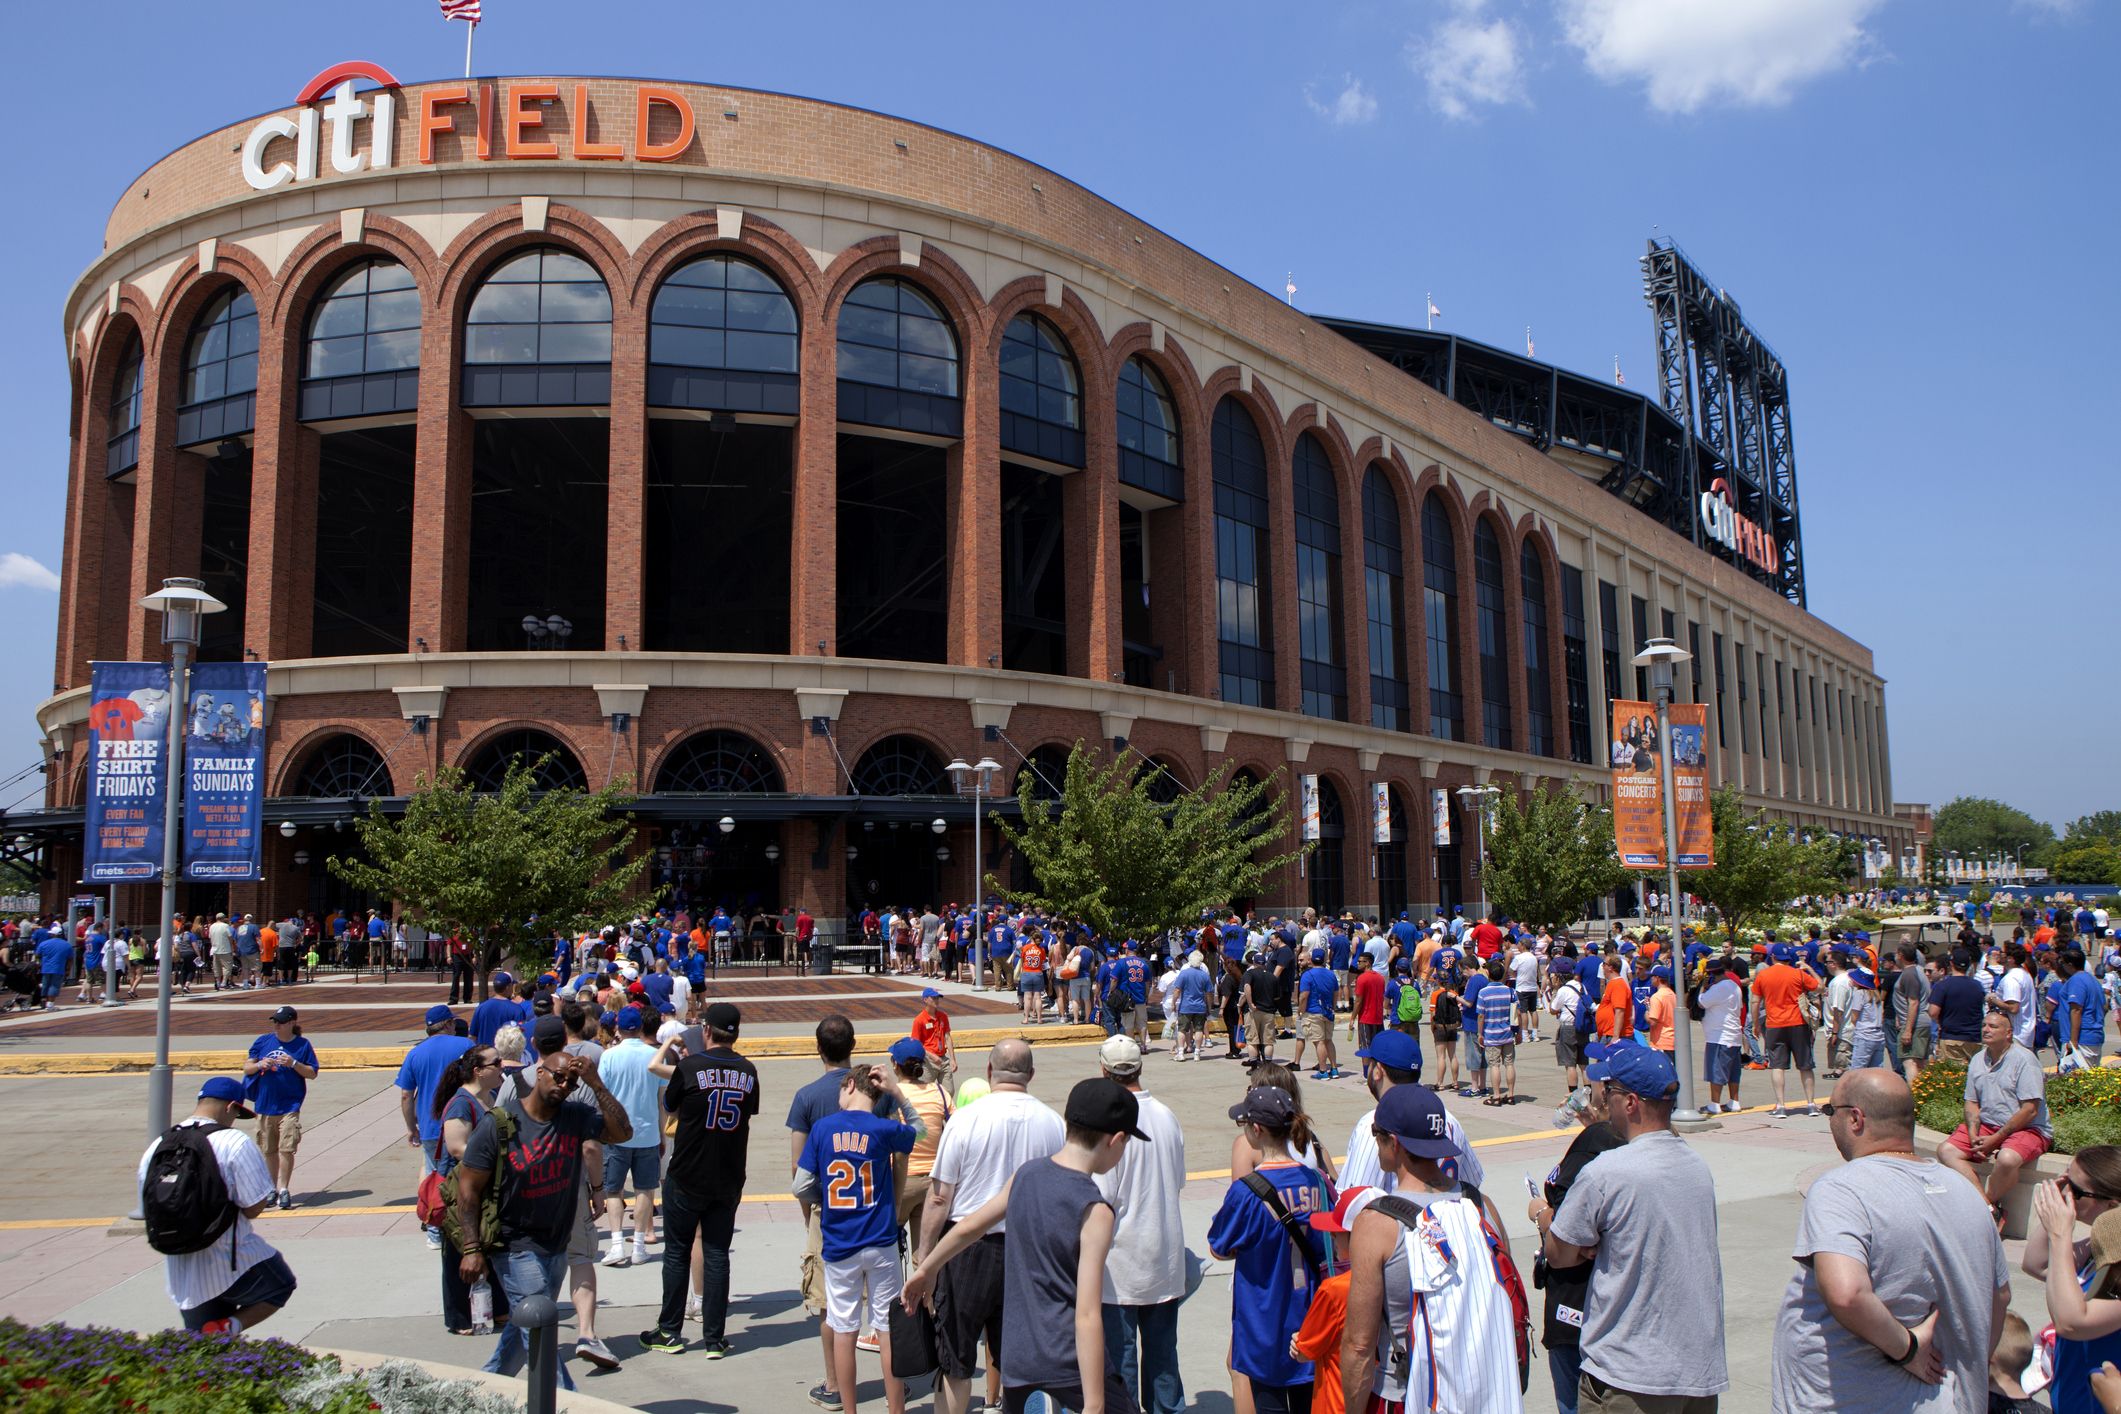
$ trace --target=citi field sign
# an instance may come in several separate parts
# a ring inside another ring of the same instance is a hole
[[[1741,556],[1769,573],[1777,573],[1780,569],[1779,547],[1770,533],[1756,522],[1740,515],[1732,501],[1726,481],[1719,477],[1712,481],[1709,490],[1700,496],[1699,510],[1704,532],[1707,538]]]
[[[675,161],[691,144],[696,126],[693,108],[684,94],[656,84],[631,84],[632,100],[614,115],[592,101],[588,82],[573,83],[571,95],[549,82],[496,83],[464,81],[424,86],[413,101],[414,165],[434,165],[436,140],[468,126],[470,141],[464,155],[478,161],[501,159]],[[330,67],[301,87],[293,114],[274,114],[256,123],[239,147],[241,172],[249,187],[262,191],[317,178],[323,160],[339,175],[397,166],[396,127],[402,86],[385,68],[355,60]],[[551,105],[570,102],[564,145],[545,124]],[[357,95],[356,81],[376,85]],[[652,124],[664,135],[651,141]],[[359,125],[366,119],[366,143]]]

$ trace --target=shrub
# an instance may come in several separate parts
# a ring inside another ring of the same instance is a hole
[[[2121,1069],[2101,1067],[2048,1076],[2047,1094],[2057,1153],[2073,1153],[2091,1145],[2121,1143]],[[1930,1064],[1911,1086],[1916,1103],[1918,1121],[1923,1127],[1947,1134],[1964,1122],[1965,1067],[1957,1063],[1939,1062]]]

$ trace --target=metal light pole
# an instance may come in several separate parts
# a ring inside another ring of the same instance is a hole
[[[165,578],[161,591],[141,599],[139,605],[162,614],[162,639],[170,648],[172,677],[165,769],[163,861],[161,874],[155,1059],[148,1078],[148,1132],[152,1141],[171,1125],[173,1078],[170,1062],[170,1015],[175,940],[174,918],[181,846],[184,724],[188,709],[190,668],[193,652],[199,642],[202,615],[224,611],[227,606],[206,592],[202,581],[189,578]]]
[[[1497,786],[1468,786],[1457,788],[1462,807],[1475,810],[1476,858],[1476,872],[1479,879],[1479,922],[1487,918],[1489,911],[1485,880],[1485,828],[1487,821],[1486,798],[1501,794]]]
[[[1650,639],[1632,660],[1632,666],[1647,668],[1657,710],[1659,767],[1663,812],[1670,936],[1670,957],[1683,960],[1681,898],[1678,879],[1678,837],[1669,709],[1673,696],[1674,666],[1691,660],[1692,655],[1669,638],[1657,637]],[[1675,1123],[1700,1123],[1704,1120],[1695,1103],[1690,1015],[1681,993],[1673,1007],[1675,1060],[1680,1090],[1672,1117]],[[1682,975],[1675,969],[1675,983]]]
[[[985,955],[984,936],[982,818],[992,775],[1002,769],[1000,763],[984,755],[977,763],[969,764],[961,757],[953,759],[947,767],[960,794],[970,794],[975,800],[972,907],[975,921],[973,958],[975,990],[985,990]]]

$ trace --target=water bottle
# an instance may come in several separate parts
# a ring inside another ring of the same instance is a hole
[[[1579,1118],[1589,1106],[1589,1087],[1578,1087],[1556,1108],[1551,1119],[1552,1128],[1567,1129],[1576,1125]]]
[[[482,1278],[470,1288],[470,1309],[473,1334],[484,1335],[493,1333],[493,1303],[491,1287],[486,1279]]]

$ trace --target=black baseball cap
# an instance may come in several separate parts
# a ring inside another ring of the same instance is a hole
[[[1143,1142],[1150,1142],[1149,1137],[1138,1128],[1139,1104],[1135,1094],[1108,1077],[1098,1076],[1081,1081],[1071,1090],[1065,1109],[1066,1123],[1106,1134],[1123,1133]]]
[[[269,1015],[269,1021],[273,1024],[280,1024],[294,1022],[298,1019],[297,1009],[289,1005],[282,1005]]]
[[[707,1028],[734,1035],[739,1031],[741,1022],[739,1007],[729,1002],[714,1002],[705,1009],[703,1020]]]
[[[541,1015],[535,1019],[532,1030],[532,1040],[540,1056],[563,1050],[568,1043],[568,1035],[563,1021],[559,1016]]]
[[[1229,1118],[1241,1124],[1257,1124],[1270,1128],[1285,1128],[1293,1124],[1296,1116],[1295,1100],[1287,1091],[1273,1086],[1258,1085],[1249,1088],[1243,1100],[1229,1109]]]

